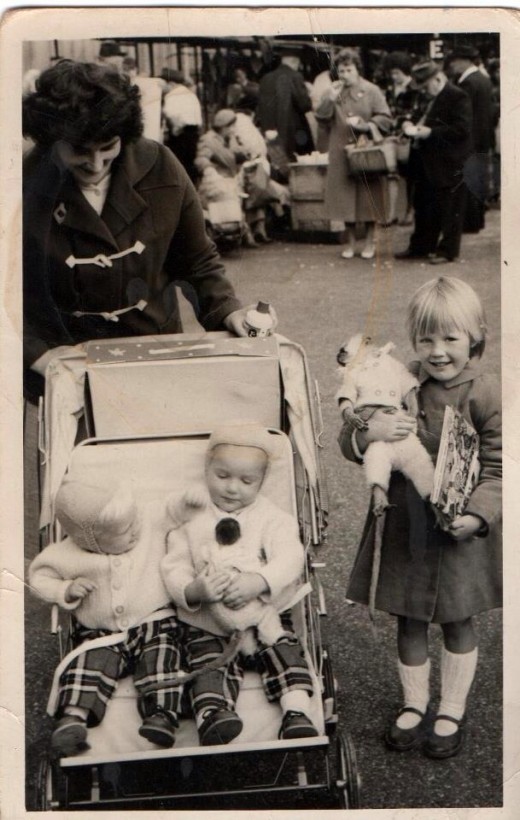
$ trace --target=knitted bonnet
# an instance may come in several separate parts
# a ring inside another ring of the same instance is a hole
[[[64,530],[80,549],[93,552],[102,552],[94,534],[93,526],[102,511],[114,495],[113,491],[105,489],[77,480],[72,480],[65,479],[57,493],[55,507],[57,517]]]
[[[228,445],[242,447],[250,447],[262,450],[267,456],[268,464],[275,455],[276,449],[276,436],[269,433],[266,428],[256,424],[235,425],[223,426],[214,429],[208,441],[207,454],[207,460],[209,460],[212,452],[217,446],[224,445]]]

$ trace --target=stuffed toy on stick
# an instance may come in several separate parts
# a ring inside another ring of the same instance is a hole
[[[341,367],[342,384],[336,395],[343,417],[349,418],[357,429],[367,429],[368,425],[359,414],[363,407],[384,408],[392,413],[404,408],[409,415],[416,417],[418,412],[417,393],[419,383],[403,364],[390,355],[395,346],[391,342],[378,349],[369,338],[357,333],[339,351],[337,360]],[[395,442],[374,441],[370,443],[364,455],[364,464],[367,483],[374,493],[374,514],[379,515],[388,507],[387,495],[392,471],[398,470],[412,481],[420,496],[425,499],[430,496],[433,484],[434,468],[431,458],[413,431],[403,440]]]

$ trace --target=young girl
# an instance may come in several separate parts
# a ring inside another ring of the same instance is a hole
[[[219,668],[203,671],[208,664],[226,651],[230,640],[228,628],[224,628],[212,609],[217,601],[230,609],[230,620],[258,598],[280,611],[289,608],[303,570],[304,554],[296,519],[279,508],[259,492],[273,456],[273,436],[256,424],[214,429],[208,443],[205,468],[206,489],[200,497],[188,490],[187,506],[192,508],[193,516],[184,526],[172,530],[168,538],[168,556],[161,562],[165,584],[178,608],[179,620],[186,624],[186,653],[190,671],[202,671],[192,684],[190,694],[201,745],[225,744],[237,737],[242,729],[242,722],[235,709],[243,673],[243,664],[240,656]],[[318,732],[312,722],[309,698],[313,692],[312,680],[301,643],[294,632],[288,612],[281,612],[281,634],[275,629],[272,644],[259,628],[259,643],[253,654],[255,664],[261,675],[265,693],[270,702],[279,702],[283,713],[279,737],[289,739],[316,736]],[[250,557],[249,567],[235,573],[220,560],[215,567],[208,559],[219,525],[229,526],[231,518],[239,524],[243,551],[241,564],[247,551]]]
[[[495,380],[482,372],[480,361],[484,349],[486,328],[484,314],[479,298],[468,284],[456,278],[441,277],[418,288],[409,305],[407,322],[410,339],[419,359],[409,367],[420,383],[418,435],[434,459],[437,454],[446,404],[455,407],[476,428],[480,443],[480,477],[463,514],[454,520],[448,533],[437,527],[430,503],[422,501],[412,485],[398,472],[392,474],[375,606],[398,617],[398,670],[403,690],[403,705],[385,734],[386,743],[394,750],[405,751],[422,743],[429,697],[428,624],[440,623],[444,639],[441,664],[441,699],[435,721],[422,749],[429,757],[446,758],[458,753],[462,742],[462,721],[477,662],[477,642],[471,616],[501,606],[501,429],[500,388]],[[338,441],[345,457],[359,462],[370,441],[398,441],[407,437],[415,422],[402,411],[390,416],[372,407],[364,411],[369,430],[358,432],[346,419]],[[362,603],[368,602],[374,541],[374,516],[369,514],[347,590],[347,598]]]
[[[81,481],[65,480],[56,497],[56,514],[68,536],[63,542],[48,545],[29,566],[29,584],[40,596],[72,613],[75,625],[74,636],[80,647],[65,659],[65,667],[57,669],[57,697],[50,699],[49,710],[58,719],[50,742],[52,752],[58,756],[75,755],[85,747],[88,728],[102,722],[109,699],[115,691],[118,679],[132,672],[138,695],[138,707],[142,720],[138,734],[163,747],[173,746],[182,686],[167,682],[180,670],[179,625],[160,573],[160,562],[166,551],[166,533],[173,523],[166,504],[160,501],[137,505],[129,488],[122,486],[112,494]]]

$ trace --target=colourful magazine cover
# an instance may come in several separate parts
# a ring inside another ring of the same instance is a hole
[[[479,437],[472,425],[454,407],[446,406],[440,444],[434,478],[434,484],[431,500],[441,527],[447,529],[456,517],[462,514],[479,477]]]

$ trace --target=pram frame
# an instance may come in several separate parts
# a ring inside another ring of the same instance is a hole
[[[317,570],[324,564],[314,558],[313,550],[323,539],[326,522],[319,500],[322,484],[316,495],[301,462],[300,475],[303,479],[301,498],[293,487],[306,557],[305,579],[313,578],[316,582],[317,605],[306,602],[304,609],[307,647],[320,685],[326,735],[294,741],[273,740],[254,744],[237,742],[225,747],[189,747],[93,757],[89,755],[84,764],[76,758],[64,758],[60,760],[43,759],[38,786],[38,801],[40,809],[58,809],[113,808],[128,805],[143,807],[156,803],[190,801],[195,799],[259,794],[267,789],[269,793],[312,792],[324,790],[338,800],[341,806],[356,808],[359,804],[359,783],[354,750],[348,735],[338,735],[334,745],[329,736],[335,731],[338,720],[336,705],[336,685],[327,651],[321,643],[320,621],[326,614],[325,598]],[[102,795],[103,770],[113,765],[122,766],[140,763],[191,759],[238,760],[237,755],[256,759],[262,754],[266,760],[280,758],[275,776],[265,783],[239,788],[157,794],[108,797]],[[318,387],[313,397],[305,353],[299,345],[283,340],[301,355],[304,365],[307,398],[316,447],[321,447],[322,428],[316,433],[317,423],[314,401],[319,402]],[[71,784],[75,771],[91,769],[90,798],[77,801],[71,797]],[[112,436],[106,439],[92,437],[81,442],[79,446],[135,441],[127,436]],[[204,437],[204,432],[188,432],[173,436],[139,435],[139,441],[178,438],[190,439]],[[314,765],[318,762],[322,773],[316,782],[310,782],[305,759],[307,752],[312,752]],[[44,463],[51,457],[45,449],[45,433],[40,429],[39,444]],[[46,541],[59,537],[59,525],[55,522],[47,530]],[[55,611],[52,617],[52,630],[61,639],[62,628]],[[292,769],[292,783],[280,782],[287,769]],[[288,435],[293,449],[293,459],[300,457],[289,429]],[[287,425],[286,413],[282,411],[282,422]],[[336,758],[335,767],[330,760],[331,753]],[[41,413],[42,428],[46,422]],[[318,409],[318,418],[321,425],[321,413]],[[319,457],[315,459],[319,470]],[[338,771],[333,778],[334,767]]]

